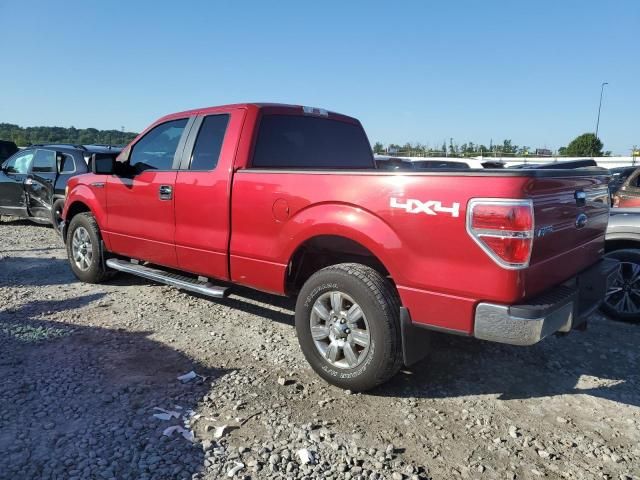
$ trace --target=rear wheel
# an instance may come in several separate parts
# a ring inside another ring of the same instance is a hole
[[[618,260],[620,262],[618,268],[613,277],[611,282],[608,286],[604,302],[601,309],[607,314],[615,319],[627,321],[640,322],[640,249],[624,249],[611,252],[605,256]]]
[[[108,278],[111,272],[107,270],[104,263],[101,242],[101,237],[98,225],[91,213],[86,212],[78,214],[72,218],[67,233],[66,245],[69,262],[72,270],[78,279],[84,282],[91,283],[99,283]]]
[[[325,380],[339,387],[356,391],[368,390],[386,381],[396,374],[402,363],[401,344],[399,322],[399,299],[391,283],[374,269],[360,264],[347,263],[327,267],[313,274],[302,288],[296,304],[296,330],[302,351],[312,368]]]

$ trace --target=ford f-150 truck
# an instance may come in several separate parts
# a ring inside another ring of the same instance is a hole
[[[297,296],[295,325],[302,351],[315,371],[330,383],[353,390],[367,390],[387,380],[404,364],[411,364],[428,352],[428,331],[435,330],[517,345],[532,345],[546,336],[581,326],[589,313],[600,305],[605,293],[606,278],[616,265],[602,259],[608,214],[607,176],[596,170],[479,170],[441,169],[401,172],[376,170],[370,144],[358,120],[317,108],[271,104],[239,104],[174,113],[156,121],[123,150],[117,159],[94,157],[93,172],[71,179],[63,213],[63,230],[71,269],[82,282],[101,282],[117,270],[214,297],[225,296],[236,283],[280,295]]]

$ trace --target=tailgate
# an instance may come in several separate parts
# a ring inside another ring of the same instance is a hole
[[[535,294],[566,280],[592,265],[604,253],[604,240],[609,214],[608,176],[588,172],[584,177],[576,176],[552,178],[533,178],[528,186],[529,196],[533,200],[535,225],[533,246],[530,267],[526,272],[527,296]]]

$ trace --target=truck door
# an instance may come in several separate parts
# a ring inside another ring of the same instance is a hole
[[[177,175],[175,194],[176,230],[176,250],[180,269],[213,278],[228,279],[228,249],[230,230],[230,212],[229,207],[234,160],[245,112],[243,108],[220,113],[197,117],[185,146],[181,167]]]
[[[174,188],[180,157],[188,129],[192,122],[188,117],[165,122],[155,126],[145,133],[131,148],[124,151],[119,158],[119,174],[110,176],[107,182],[107,227],[104,232],[108,237],[111,250],[119,254],[161,265],[172,267],[177,267],[175,244]]]
[[[17,153],[4,162],[0,171],[0,213],[7,215],[13,215],[23,217],[28,216],[26,197],[24,190],[24,184],[35,152],[31,149],[26,151]]]
[[[43,219],[49,219],[54,186],[57,174],[56,159],[56,151],[45,149],[37,149],[28,175],[24,182],[25,193],[27,197],[28,209],[31,216]]]

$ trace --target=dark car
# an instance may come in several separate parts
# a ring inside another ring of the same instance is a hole
[[[0,140],[0,163],[2,162],[18,151],[17,145],[13,141],[8,141]]]
[[[0,215],[27,218],[38,223],[59,225],[61,212],[64,205],[65,189],[70,177],[89,172],[89,162],[93,154],[112,154],[116,156],[122,149],[105,146],[89,146],[58,144],[49,144],[45,145],[33,145],[12,155],[1,164],[0,171]]]
[[[602,307],[604,312],[617,319],[629,321],[640,322],[640,209],[612,208],[610,212],[610,217],[606,234],[605,247],[607,251],[607,257],[616,259],[620,262],[614,277],[610,281],[604,303]]]

